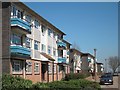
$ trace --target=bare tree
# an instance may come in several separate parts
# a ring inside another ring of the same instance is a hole
[[[72,48],[76,49],[80,51],[81,51],[79,46],[75,41],[72,46]]]
[[[113,71],[114,74],[116,70],[120,65],[120,59],[116,56],[112,57],[109,57],[109,62],[108,63],[110,67]]]

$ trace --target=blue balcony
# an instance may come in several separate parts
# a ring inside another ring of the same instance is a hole
[[[23,19],[15,18],[11,18],[11,26],[17,26],[27,31],[27,32],[31,32],[31,27],[29,23],[22,20]]]
[[[57,45],[61,47],[66,47],[66,43],[62,42],[64,41],[59,41],[58,40]]]
[[[66,58],[65,57],[61,58],[63,57],[58,57],[58,63],[66,63]]]
[[[11,56],[18,57],[26,58],[30,58],[31,53],[30,49],[20,46],[10,46],[11,54]]]

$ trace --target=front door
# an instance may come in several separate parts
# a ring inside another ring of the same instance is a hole
[[[47,64],[43,63],[42,66],[42,81],[46,81],[46,76],[47,66],[46,68]]]

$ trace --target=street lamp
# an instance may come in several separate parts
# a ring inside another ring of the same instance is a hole
[[[105,73],[107,73],[107,59],[105,59]]]

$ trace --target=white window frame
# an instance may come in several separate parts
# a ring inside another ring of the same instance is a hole
[[[38,20],[34,20],[34,24],[35,28],[39,29],[40,27],[40,22]]]
[[[27,63],[26,68],[26,73],[28,74],[32,74],[32,62],[28,61],[25,63]],[[29,70],[30,70],[30,71],[29,72]]]
[[[35,40],[34,41],[34,50],[38,50],[39,50],[39,42]],[[37,49],[35,47],[35,45],[37,45]]]
[[[26,21],[31,24],[32,20],[32,19],[31,15],[28,15],[28,13],[25,17]]]
[[[11,36],[11,44],[16,45],[21,45],[22,44],[21,39],[21,35],[18,35],[14,33],[12,33]],[[18,38],[20,42],[18,43],[14,42],[17,41],[18,41],[18,40]],[[16,38],[17,40],[15,40]]]
[[[26,40],[26,47],[28,48],[32,48],[32,39],[27,37]],[[27,45],[27,43],[28,43],[28,44]]]
[[[56,39],[56,34],[53,30],[53,38]]]
[[[55,69],[57,69],[57,65],[55,63],[54,65],[54,72],[55,74],[57,70]]]
[[[48,54],[50,54],[51,55],[52,51],[51,53],[52,49],[51,51],[51,46],[48,45]],[[50,49],[50,53],[49,51]]]
[[[53,48],[53,55],[56,56],[56,50],[57,49]]]
[[[13,60],[12,63],[12,73],[15,74],[22,74],[23,69],[22,71],[23,68],[22,65],[22,61],[17,60]],[[15,70],[15,65],[18,65],[20,70],[18,71]]]
[[[41,46],[41,50],[42,52],[46,52],[46,47],[43,43]]]
[[[39,63],[35,62],[34,65],[34,72],[35,74],[39,74],[40,72],[40,67]]]
[[[49,27],[48,29],[48,36],[51,37],[52,37],[52,31]]]
[[[41,30],[43,37],[45,35],[46,29],[45,25],[42,24],[41,26]],[[43,27],[44,27],[44,28],[43,29]]]
[[[48,65],[48,73],[51,74],[52,72],[52,67],[49,63]]]

